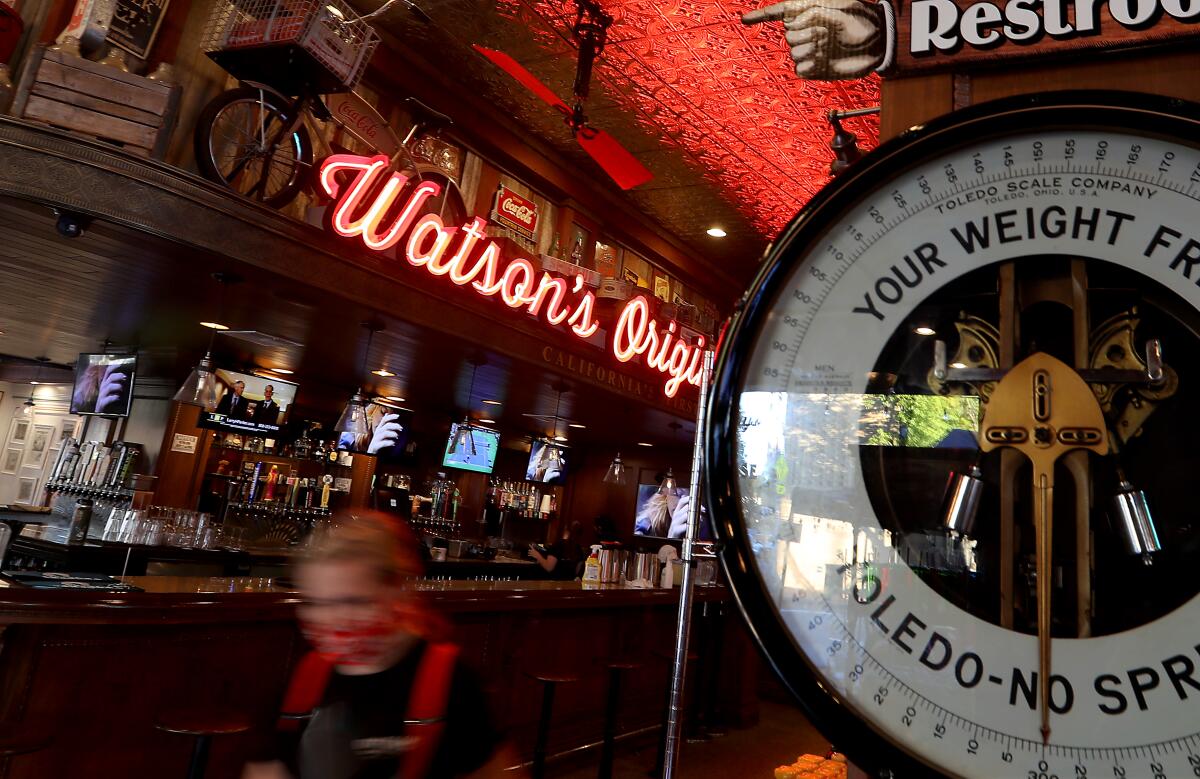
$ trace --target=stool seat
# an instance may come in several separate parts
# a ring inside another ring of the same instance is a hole
[[[200,711],[179,710],[160,714],[155,725],[158,730],[171,733],[194,736],[206,736],[229,735],[246,732],[252,728],[252,723],[244,714],[234,712]]]
[[[51,734],[43,729],[24,727],[17,725],[0,724],[0,759],[39,751],[47,747],[51,741]]]
[[[632,659],[611,659],[603,662],[604,667],[610,670],[633,670],[643,667],[642,663]]]
[[[535,680],[546,683],[569,683],[579,681],[580,677],[578,674],[567,671],[560,672],[546,671],[540,671],[536,672],[526,672],[526,675]]]

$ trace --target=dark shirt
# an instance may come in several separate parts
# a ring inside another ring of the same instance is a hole
[[[406,716],[411,688],[425,647],[422,643],[409,652],[397,665],[380,673],[357,676],[332,673],[323,701],[300,739],[299,761],[301,779],[395,779],[405,750],[403,721]],[[432,779],[451,778],[471,773],[487,763],[501,743],[502,737],[496,728],[478,677],[459,662],[453,674],[447,709],[445,726],[428,776]]]
[[[556,565],[549,575],[553,580],[570,581],[576,578],[576,569],[582,558],[582,553],[579,545],[569,540],[560,540],[549,548],[545,556],[554,556],[556,560]]]
[[[280,410],[278,404],[272,400],[269,401],[265,400],[259,402],[255,412],[254,421],[258,423],[277,424]]]

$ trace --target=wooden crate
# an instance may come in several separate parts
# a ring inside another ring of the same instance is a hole
[[[118,144],[136,154],[162,159],[174,123],[178,100],[178,87],[38,46],[32,52],[24,68],[12,108],[13,116],[37,121]]]

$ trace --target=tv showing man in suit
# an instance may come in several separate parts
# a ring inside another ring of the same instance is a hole
[[[217,369],[216,374],[223,392],[214,411],[202,413],[199,422],[200,426],[266,437],[279,433],[286,421],[290,407],[294,400],[298,385],[273,378],[264,378],[260,376],[222,369]]]
[[[245,381],[236,381],[232,386],[231,390],[226,392],[219,402],[216,410],[217,414],[222,414],[231,419],[242,420],[247,419],[247,411],[250,401],[244,396],[245,386]]]

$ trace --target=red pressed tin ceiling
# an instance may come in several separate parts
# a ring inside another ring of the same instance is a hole
[[[750,276],[767,242],[829,179],[831,130],[825,116],[830,110],[878,105],[878,79],[829,83],[803,81],[795,76],[779,22],[747,28],[739,22],[741,14],[757,6],[750,0],[601,0],[602,7],[615,18],[607,45],[597,65],[586,110],[590,123],[610,133],[654,173],[654,179],[624,195],[641,211],[686,244],[699,257],[743,280]],[[470,48],[475,43],[508,53],[562,98],[569,100],[577,53],[569,30],[575,18],[574,0],[418,0],[434,22],[425,25],[402,13],[385,16],[388,44],[420,57],[433,69],[430,75],[456,90],[472,93],[496,108],[498,121],[513,123],[555,149],[599,187],[616,188],[573,140],[560,115]],[[847,120],[863,149],[874,147],[879,132],[874,117]],[[717,241],[704,234],[711,225],[726,228],[730,237]]]
[[[825,117],[830,108],[853,108],[878,105],[878,78],[845,82],[806,82],[795,76],[779,23],[744,27],[738,18],[753,5],[722,0],[611,0],[601,4],[615,19],[598,70],[615,101],[635,116],[639,125],[681,146],[766,237],[773,236],[828,179],[831,131]],[[569,39],[576,8],[571,0],[511,0],[497,4],[500,13],[525,26],[550,49],[562,45],[549,35]],[[874,116],[850,122],[864,149],[874,147],[879,133]]]

